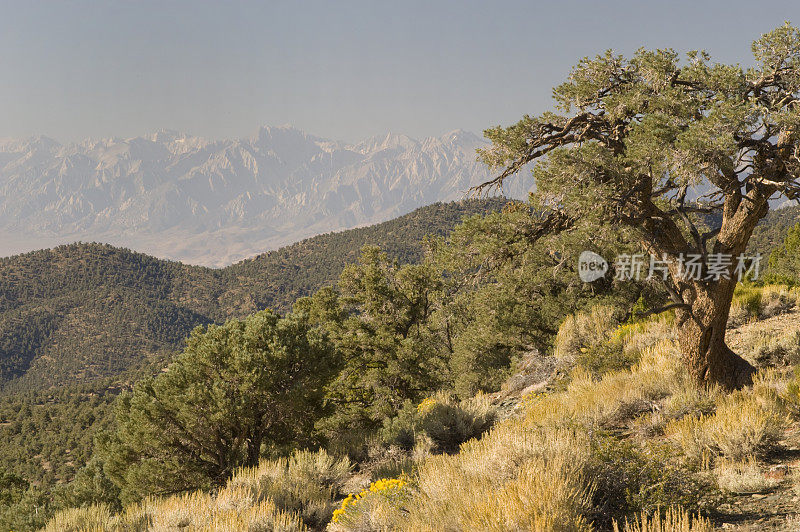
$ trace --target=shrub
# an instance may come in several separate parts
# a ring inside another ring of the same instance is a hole
[[[705,415],[712,414],[716,409],[716,404],[720,399],[722,392],[718,387],[700,387],[687,375],[686,379],[681,380],[672,391],[672,393],[665,399],[662,411],[666,417],[677,419],[683,418],[687,416],[695,417],[701,414]]]
[[[495,493],[478,501],[466,508],[463,530],[505,531],[512,530],[542,530],[575,531],[589,529],[589,523],[586,516],[590,492],[580,473],[557,458],[547,462],[539,457],[522,465],[516,477],[511,480]]]
[[[73,508],[64,510],[57,512],[44,528],[44,532],[82,532],[88,530],[104,530],[108,528],[111,523],[112,515],[108,507],[102,504],[79,508]]]
[[[145,532],[151,530],[205,530],[232,531],[246,530],[254,532],[260,531],[307,532],[307,528],[296,514],[280,510],[271,500],[254,501],[244,489],[230,489],[225,488],[217,497],[201,492],[188,493],[163,499],[147,498],[116,516],[111,515],[107,507],[100,505],[58,512],[45,527],[45,532]]]
[[[665,341],[674,340],[673,313],[665,313],[645,319],[620,325],[614,313],[608,306],[593,307],[590,313],[579,313],[566,319],[559,330],[555,345],[555,356],[563,362],[574,363],[596,376],[629,368],[636,364],[645,350]]]
[[[238,466],[257,466],[262,448],[272,449],[298,446],[313,439],[314,422],[323,412],[323,388],[334,369],[335,353],[332,343],[302,315],[280,316],[266,309],[243,319],[232,319],[223,324],[194,329],[185,349],[159,376],[139,380],[130,394],[121,394],[116,401],[115,429],[98,440],[98,453],[103,462],[103,471],[119,489],[122,503],[134,502],[149,494],[173,493],[221,486]]]
[[[739,301],[734,300],[731,305],[727,324],[727,328],[737,328],[747,323],[752,317],[752,315],[745,304]]]
[[[521,423],[506,422],[495,427],[483,438],[465,443],[459,454],[429,456],[419,468],[417,493],[406,506],[408,513],[400,528],[415,530],[515,530],[519,529],[542,530],[582,530],[587,528],[591,497],[591,490],[583,472],[588,456],[589,445],[587,436],[582,430],[556,427],[525,428]]]
[[[717,405],[716,411],[713,415],[688,416],[670,423],[666,429],[680,445],[688,458],[696,460],[719,454],[735,460],[741,460],[750,455],[762,456],[772,450],[786,423],[778,403],[777,392],[763,379],[757,379],[753,389],[749,391],[738,391],[721,398]]]
[[[432,444],[431,453],[451,453],[457,451],[460,445],[470,439],[478,437],[490,428],[496,417],[496,409],[492,404],[489,396],[482,393],[465,400],[457,401],[449,394],[441,392],[424,400],[418,405],[406,404],[399,415],[386,423],[383,430],[383,437],[386,442],[399,445],[403,448],[410,449],[423,438],[429,438]]]
[[[800,332],[794,331],[786,335],[763,334],[758,337],[753,346],[752,351],[752,357],[756,364],[761,367],[792,366],[797,365],[800,361]]]
[[[645,513],[638,516],[634,521],[630,523],[626,521],[622,532],[712,532],[714,528],[709,520],[699,516],[693,516],[688,512],[682,509],[674,508],[670,508],[663,515],[659,513],[649,516]],[[615,521],[614,526],[614,532],[621,532],[618,525]]]
[[[598,380],[585,370],[579,368],[572,372],[572,379],[565,392],[551,394],[534,402],[526,408],[526,422],[537,424],[566,419],[597,424],[617,424],[644,410],[649,410],[655,401],[664,398],[682,377],[685,372],[675,345],[670,340],[643,349],[640,361],[631,369],[607,374]]]
[[[744,308],[750,317],[757,317],[760,312],[762,301],[762,291],[759,287],[740,285],[742,284],[736,286],[732,304],[738,305]]]
[[[778,481],[774,479],[770,479],[766,478],[754,457],[751,456],[742,461],[722,460],[716,468],[714,472],[717,479],[717,483],[720,488],[728,492],[736,494],[750,494],[762,492],[776,485]]]
[[[754,319],[766,319],[789,311],[797,305],[800,294],[796,289],[790,288],[785,285],[770,285],[762,287],[747,285],[737,285],[729,314],[728,328],[738,327]]]
[[[794,373],[794,377],[787,383],[786,388],[783,394],[788,410],[795,418],[800,417],[800,368],[795,368]]]
[[[797,302],[798,296],[797,292],[784,285],[772,285],[763,287],[759,312],[759,318],[764,319],[785,313],[794,308]]]
[[[583,351],[598,345],[608,340],[619,324],[618,311],[613,307],[602,305],[594,306],[589,312],[582,312],[570,315],[564,320],[559,328],[554,345],[554,354],[557,359],[567,362],[576,362]]]
[[[674,463],[668,448],[651,446],[641,449],[628,441],[620,441],[612,437],[605,436],[593,441],[591,459],[589,463],[587,476],[592,479],[596,489],[593,498],[595,525],[609,526],[614,519],[623,519],[627,516],[637,514],[649,514],[662,508],[680,506],[695,511],[699,510],[702,500],[713,496],[713,488],[707,480]]]
[[[705,431],[705,425],[706,417],[702,414],[699,416],[689,416],[670,422],[665,429],[666,433],[678,444],[687,460],[694,463],[705,462],[707,457],[711,456],[711,451],[708,437]]]
[[[397,523],[400,518],[400,509],[409,500],[410,492],[407,479],[402,478],[394,479],[384,478],[374,482],[367,488],[356,494],[350,494],[342,503],[340,508],[334,511],[329,529],[333,531],[351,531],[384,530]]]
[[[117,519],[116,528],[113,526],[106,530],[132,531],[163,530],[209,530],[232,531],[237,530],[260,531],[306,532],[307,528],[295,513],[282,511],[271,500],[253,501],[243,489],[230,490],[225,488],[217,498],[202,492],[189,493],[164,499],[149,498],[129,509]]]
[[[762,404],[758,396],[744,392],[737,392],[723,398],[718,406],[715,414],[707,419],[706,429],[712,449],[732,459],[742,459],[752,454],[762,456],[771,450],[779,438],[785,425],[785,421],[779,413],[774,404]]]
[[[297,512],[308,526],[317,526],[329,521],[335,506],[334,500],[338,497],[351,469],[351,464],[346,458],[338,459],[331,456],[323,449],[317,452],[297,451],[287,458],[261,462],[257,467],[243,469],[236,473],[224,490],[220,491],[218,499],[223,501],[228,496],[233,501],[243,499],[249,504],[269,500],[282,510]]]
[[[417,461],[412,457],[407,455],[400,455],[384,460],[374,465],[370,471],[371,480],[377,480],[381,478],[386,478],[409,477],[416,472]]]
[[[639,353],[633,350],[625,349],[624,341],[621,337],[614,335],[607,341],[584,349],[575,359],[577,365],[595,375],[603,375],[610,372],[617,371],[629,368],[637,362]]]

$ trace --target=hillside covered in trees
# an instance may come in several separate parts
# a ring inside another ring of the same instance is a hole
[[[464,216],[499,209],[507,202],[499,198],[431,205],[383,224],[315,237],[218,270],[161,260],[132,251],[99,244],[76,244],[0,259],[0,388],[17,390],[36,389],[56,384],[93,381],[160,364],[182,346],[183,340],[194,327],[269,308],[285,313],[296,299],[335,281],[346,264],[355,261],[364,244],[377,245],[404,264],[421,260],[425,235],[446,235]]]

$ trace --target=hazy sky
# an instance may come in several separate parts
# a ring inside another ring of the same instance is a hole
[[[245,2],[169,1],[91,2],[0,1],[0,138],[44,134],[66,142],[89,136],[135,136],[166,127],[213,138],[252,136],[260,125],[289,123],[318,135],[351,141],[390,130],[418,137],[441,134],[456,127],[478,132],[491,125],[511,123],[525,113],[536,114],[550,107],[550,87],[562,81],[578,58],[612,48],[627,54],[639,47],[705,48],[721,61],[749,63],[751,40],[788,19],[800,25],[800,3],[791,1],[749,2],[671,1],[495,2],[395,1]]]

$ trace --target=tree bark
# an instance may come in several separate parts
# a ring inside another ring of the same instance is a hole
[[[696,283],[692,287],[688,303],[690,307],[676,311],[679,345],[690,373],[697,382],[703,384],[716,384],[729,391],[751,385],[755,368],[743,358],[732,351],[725,343],[725,339],[728,316],[736,282],[732,280],[721,280],[712,284]]]

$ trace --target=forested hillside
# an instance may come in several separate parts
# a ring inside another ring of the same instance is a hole
[[[748,249],[750,253],[761,253],[764,257],[768,256],[771,251],[783,242],[789,229],[800,221],[800,205],[794,205],[770,211],[767,215],[756,227],[751,238]]]
[[[498,209],[507,201],[497,198],[431,205],[382,224],[314,237],[220,270],[181,264],[101,244],[76,244],[0,259],[0,386],[17,391],[65,383],[88,382],[141,369],[143,365],[160,365],[169,354],[179,350],[185,337],[194,327],[269,308],[285,313],[299,296],[309,295],[324,284],[334,282],[346,264],[355,261],[362,246],[373,243],[401,262],[416,262],[422,257],[424,236],[445,234],[466,215]]]

